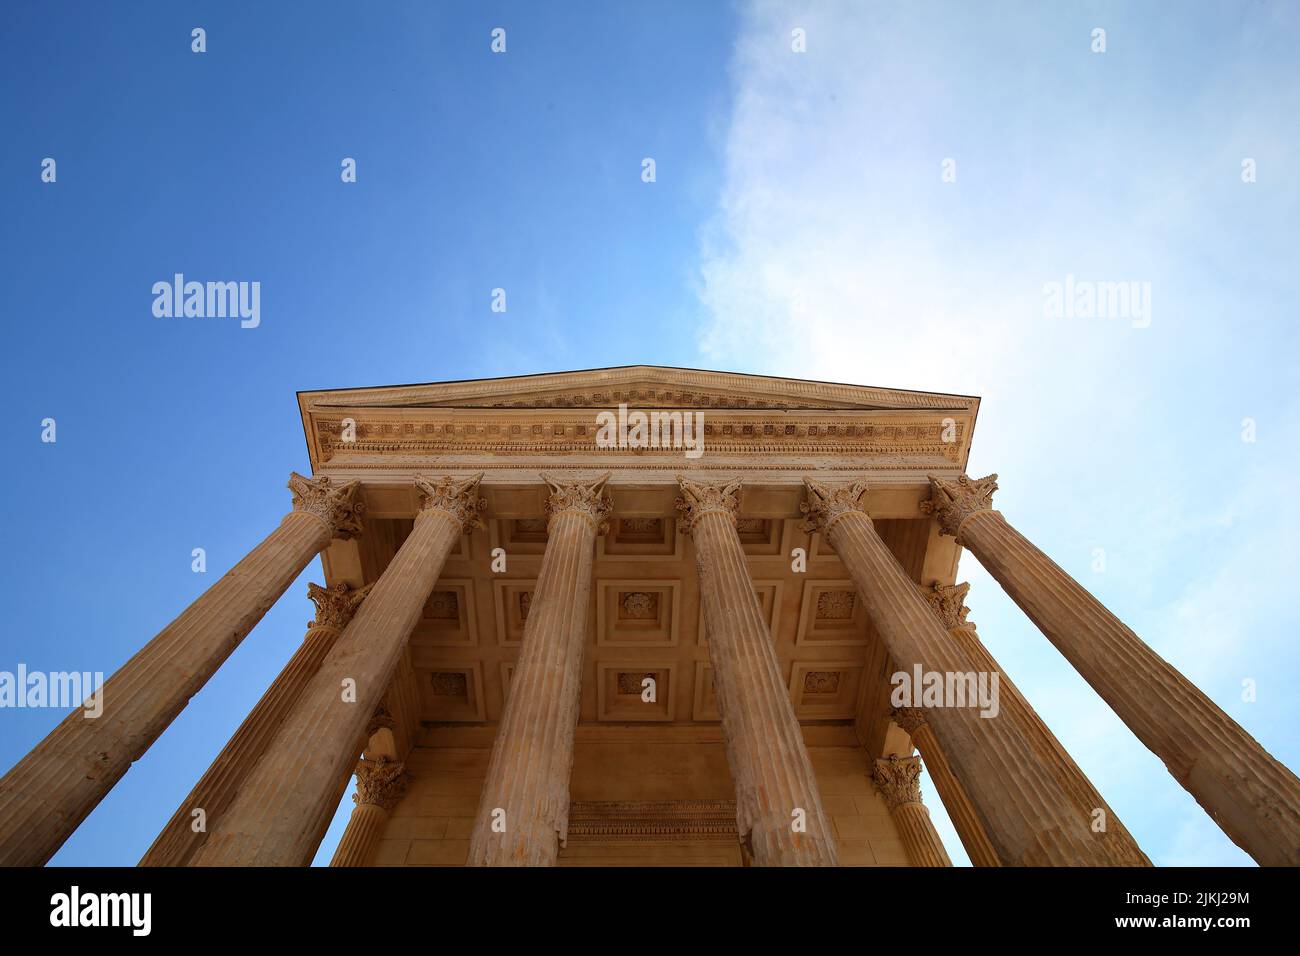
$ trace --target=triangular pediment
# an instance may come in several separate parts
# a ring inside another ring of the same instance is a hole
[[[975,409],[979,400],[973,397],[735,373],[644,365],[557,373],[373,388],[323,390],[299,393],[304,408],[406,408],[429,407],[464,408],[599,408],[626,405],[643,408],[904,409]]]

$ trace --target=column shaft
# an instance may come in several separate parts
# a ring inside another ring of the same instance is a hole
[[[603,531],[610,504],[602,494],[603,478],[593,484],[551,485],[547,544],[528,615],[520,653],[497,734],[470,842],[469,866],[552,866],[567,838],[570,779],[581,692],[582,661],[587,634],[595,539]]]
[[[927,808],[921,803],[903,803],[891,814],[914,867],[951,867],[951,861],[935,829]]]
[[[974,624],[965,620],[966,610],[961,600],[970,586],[964,585],[930,588],[929,602],[956,642],[968,653],[979,669],[1001,673],[999,702],[1002,713],[1011,721],[1034,752],[1039,763],[1055,777],[1080,806],[1093,808],[1092,812],[1102,811],[1101,823],[1108,829],[1117,845],[1126,845],[1135,861],[1150,863],[1134,838],[1020,691],[979,639]],[[955,599],[955,618],[950,616]],[[942,604],[948,604],[948,610],[939,609]]]
[[[921,756],[935,788],[973,866],[982,867],[996,867],[1001,865],[996,853],[967,794],[955,776],[936,736],[921,711],[910,711],[895,714],[895,720],[910,736]]]
[[[708,649],[727,753],[736,790],[738,834],[748,840],[754,864],[761,866],[837,866],[835,839],[823,809],[819,790],[803,738],[748,571],[735,523],[739,482],[728,485],[707,485],[681,480],[683,498],[678,500],[694,544],[708,639]]]
[[[384,831],[392,809],[404,793],[406,776],[404,764],[382,758],[377,761],[363,761],[357,768],[357,791],[353,797],[355,807],[330,863],[330,867],[362,867],[367,866]]]
[[[944,528],[972,553],[1071,664],[1229,836],[1261,865],[1300,865],[1300,780],[1213,702],[1004,519],[989,503],[996,475],[972,483],[964,475],[959,483],[935,481],[935,500]]]
[[[466,531],[478,523],[479,499],[473,494],[477,478],[460,481],[445,478],[436,484],[416,479],[427,499],[411,532],[336,643],[228,809],[192,860],[192,865],[308,866],[364,747],[366,728],[393,676],[403,650],[452,548]]]
[[[1003,865],[1141,865],[1110,834],[1091,831],[1091,808],[1080,807],[1053,776],[1042,767],[1016,727],[1002,716],[984,718],[970,706],[927,707],[927,717]],[[920,667],[922,671],[941,675],[979,674],[975,662],[942,627],[879,535],[858,501],[867,489],[862,481],[832,488],[809,481],[810,511],[853,579],[870,617],[890,656],[904,672]]]
[[[363,804],[355,807],[330,863],[330,867],[362,867],[367,866],[387,824],[390,812],[374,804]]]
[[[305,567],[337,535],[346,537],[359,532],[356,481],[336,490],[326,478],[309,480],[295,474],[290,479],[296,509],[265,539],[111,676],[100,690],[103,712],[97,719],[87,719],[82,711],[74,711],[0,780],[0,866],[43,865],[135,762],[142,756]]]
[[[140,862],[140,866],[184,866],[204,840],[214,823],[229,806],[239,789],[328,653],[368,589],[353,590],[345,585],[330,590],[310,583],[309,594],[318,607],[317,619],[309,626],[303,642],[178,809]],[[203,827],[196,832],[194,812],[203,812]]]
[[[877,760],[874,767],[873,778],[890,808],[891,815],[912,865],[918,867],[951,867],[951,861],[935,829],[927,808],[922,802],[919,784],[921,768],[918,758],[896,756]]]

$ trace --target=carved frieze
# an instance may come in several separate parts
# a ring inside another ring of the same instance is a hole
[[[626,449],[598,446],[595,418],[575,421],[572,414],[542,421],[456,420],[396,421],[378,417],[323,416],[314,421],[316,441],[324,462],[340,457],[393,456],[423,457],[458,454],[559,454],[588,453],[601,456],[627,454]],[[965,423],[959,423],[955,442],[947,419],[936,415],[932,421],[904,424],[831,421],[791,423],[783,418],[751,418],[728,420],[716,415],[704,422],[703,441],[707,453],[832,454],[876,457],[894,455],[957,463],[964,444]],[[680,460],[683,451],[677,448],[646,448],[636,450],[646,456]],[[344,434],[344,417],[353,419],[355,426]]]

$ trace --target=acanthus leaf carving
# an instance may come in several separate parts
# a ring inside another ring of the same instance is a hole
[[[293,510],[313,515],[329,526],[332,536],[347,540],[362,533],[361,515],[364,510],[364,503],[356,499],[361,483],[356,479],[336,488],[328,476],[309,478],[294,471],[290,475],[287,486],[291,492]]]
[[[373,805],[390,811],[400,800],[405,790],[406,783],[405,764],[399,761],[393,761],[386,757],[381,757],[375,761],[362,761],[356,768],[357,790],[353,797],[353,802],[359,806]]]
[[[680,515],[682,531],[689,535],[696,522],[706,514],[719,513],[726,515],[735,527],[739,507],[742,478],[721,482],[700,482],[678,475],[677,480],[683,494],[676,499],[675,506]]]
[[[580,514],[592,523],[598,536],[608,533],[612,503],[603,490],[611,475],[607,473],[595,479],[562,481],[544,474],[540,476],[550,489],[545,505],[549,533],[550,523],[563,513],[572,512]]]
[[[308,597],[316,606],[315,620],[308,623],[308,628],[321,627],[329,627],[341,630],[347,627],[356,611],[373,585],[368,585],[355,589],[346,583],[341,582],[329,588],[312,583],[308,583]]]
[[[482,515],[487,505],[486,499],[478,497],[477,486],[483,476],[481,472],[468,478],[458,479],[448,475],[434,480],[417,475],[414,481],[417,489],[423,497],[419,517],[434,511],[440,511],[449,515],[460,524],[465,534],[485,526]]]
[[[970,610],[965,606],[964,601],[970,587],[969,583],[962,583],[949,586],[935,584],[929,587],[922,586],[918,589],[947,631],[964,627],[973,627],[973,623],[966,620]]]
[[[874,761],[873,779],[891,811],[906,803],[921,803],[922,799],[919,781],[922,768],[920,758],[914,756],[904,757],[894,755]]]
[[[923,709],[912,707],[901,707],[891,710],[891,717],[900,728],[910,736],[914,736],[916,731],[927,721]]]
[[[804,481],[807,491],[807,500],[800,505],[800,510],[806,516],[801,526],[805,532],[820,531],[827,534],[838,520],[851,513],[867,514],[862,500],[868,489],[867,482],[860,480],[837,484],[827,484],[805,477]]]
[[[367,737],[371,737],[380,731],[385,729],[392,731],[396,729],[397,722],[385,703],[381,703],[373,715],[367,727],[366,733]]]
[[[934,514],[939,520],[941,533],[957,538],[960,544],[960,530],[965,521],[976,514],[992,510],[992,496],[998,486],[996,473],[974,480],[964,473],[951,480],[930,476],[931,488],[931,498],[921,504],[922,514]]]

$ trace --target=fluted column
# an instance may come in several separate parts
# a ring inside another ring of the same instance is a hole
[[[205,839],[212,825],[229,806],[247,776],[260,757],[361,602],[369,588],[353,589],[344,583],[328,589],[309,582],[307,593],[316,606],[316,617],[309,625],[303,642],[184,801],[141,860],[139,866],[184,866]]]
[[[981,867],[995,867],[1001,864],[966,793],[954,775],[940,744],[928,722],[924,710],[910,707],[895,709],[892,715],[895,722],[908,734],[921,756],[947,813],[973,865]]]
[[[103,713],[89,719],[83,710],[74,711],[0,780],[0,866],[42,865],[51,857],[136,760],[142,756],[306,566],[335,537],[348,538],[360,532],[361,503],[356,501],[357,481],[335,488],[328,478],[309,479],[292,472],[289,483],[294,507],[279,526],[111,676],[99,692]]]
[[[836,847],[801,731],[748,570],[736,526],[740,480],[725,484],[705,484],[679,478],[682,494],[677,503],[686,533],[693,538],[708,637],[708,650],[728,758],[736,790],[738,834],[749,845],[754,864],[762,866],[837,866]]]
[[[570,778],[581,691],[582,660],[587,634],[595,539],[606,531],[611,503],[602,491],[608,475],[597,480],[562,483],[543,476],[552,491],[547,500],[548,538],[504,712],[501,717],[471,838],[468,859],[469,866],[552,866],[567,838]]]
[[[923,867],[950,867],[951,861],[934,827],[928,811],[922,801],[919,780],[921,772],[920,758],[893,756],[875,760],[872,779],[885,799],[912,866]]]
[[[963,585],[921,587],[920,591],[940,622],[974,661],[979,670],[1001,673],[999,703],[1001,713],[1012,723],[1034,752],[1039,763],[1056,777],[1080,806],[1093,808],[1093,827],[1105,826],[1117,843],[1126,843],[1135,860],[1149,862],[1130,833],[1013,682],[1000,667],[979,637],[974,623],[968,620],[969,609],[963,604],[970,584]]]
[[[356,768],[357,790],[353,796],[354,808],[330,864],[331,867],[363,867],[367,865],[382,835],[392,809],[400,800],[406,786],[405,764],[382,757],[376,761],[362,761]]]
[[[1178,782],[1188,790],[1230,838],[1262,865],[1300,865],[1300,781],[1240,726],[992,508],[991,497],[997,487],[996,474],[974,481],[963,475],[953,481],[931,477],[932,497],[927,507],[939,517],[941,530],[969,549],[1043,633],[1144,744],[1162,760]]]
[[[347,785],[365,742],[366,728],[391,681],[405,645],[440,574],[446,558],[463,534],[481,525],[477,483],[480,476],[464,479],[414,480],[424,499],[412,530],[328,655],[233,801],[192,860],[192,865],[308,866]]]
[[[1043,768],[1017,728],[1001,714],[984,718],[976,705],[960,706],[927,707],[928,721],[1003,865],[1142,865],[1147,861],[1135,859],[1126,844],[1107,832],[1092,831],[1092,807],[1081,807],[1050,772]],[[937,675],[980,675],[978,665],[941,625],[877,532],[862,505],[866,482],[832,485],[806,480],[810,500],[803,506],[813,524],[820,529],[853,578],[871,620],[895,664],[906,674],[919,669]],[[998,675],[984,672],[990,688]]]

